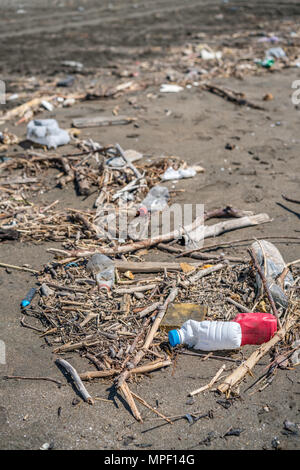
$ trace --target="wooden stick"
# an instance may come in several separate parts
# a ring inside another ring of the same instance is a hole
[[[279,318],[279,314],[272,296],[269,289],[265,276],[259,264],[255,253],[253,249],[251,247],[248,251],[250,255],[256,269],[258,273],[261,278],[263,285],[267,295],[273,312],[277,319],[278,325],[280,329],[281,327],[281,323]]]
[[[240,310],[245,313],[253,313],[250,309],[243,305],[235,301],[229,297],[226,297],[226,301],[234,305]]]
[[[181,263],[167,262],[131,262],[119,260],[115,260],[115,267],[122,272],[130,271],[136,273],[145,273],[164,272],[165,268],[168,271],[182,271]],[[197,267],[202,265],[204,263],[196,262],[189,263],[194,267]]]
[[[173,422],[168,418],[158,411],[152,407],[142,398],[136,394],[132,392],[131,393],[134,398],[135,398],[146,407],[156,414],[160,417],[167,421],[169,424],[173,424]]]
[[[229,101],[239,105],[244,105],[257,110],[264,110],[266,109],[262,107],[245,99],[245,98],[242,93],[238,93],[232,90],[227,89],[227,90],[217,86],[209,84],[204,84],[204,89]]]
[[[76,387],[82,396],[84,400],[90,404],[94,405],[94,401],[86,389],[80,378],[80,377],[74,367],[69,363],[65,360],[58,358],[60,359],[56,359],[56,363],[64,368],[72,378],[76,386]]]
[[[138,292],[142,292],[154,289],[156,286],[157,288],[157,284],[150,284],[146,285],[140,286],[129,287],[131,288],[118,289],[114,289],[114,293],[121,295],[124,294],[128,294]]]
[[[30,272],[33,273],[39,273],[39,271],[24,267],[17,266],[4,263],[0,263],[0,267],[4,267],[17,270]]]
[[[55,252],[77,257],[85,256],[89,256],[95,253],[102,253],[108,255],[112,255],[123,254],[135,251],[157,245],[157,244],[181,238],[186,233],[194,233],[197,228],[201,230],[204,238],[213,237],[217,236],[228,231],[269,222],[271,220],[267,214],[259,214],[254,216],[248,216],[232,220],[226,221],[207,227],[206,226],[203,232],[203,218],[199,217],[191,224],[188,226],[182,227],[166,234],[132,243],[122,245],[115,248],[105,247],[98,248],[92,251],[88,250],[79,249],[69,252],[52,248],[48,249],[49,252]]]
[[[189,396],[193,396],[201,392],[211,388],[213,385],[218,379],[224,370],[225,370],[226,366],[227,365],[223,364],[216,374],[208,384],[204,386],[189,393]]]
[[[169,304],[174,301],[178,293],[178,288],[174,287],[169,294],[163,305],[160,307],[160,311],[157,316],[147,337],[141,350],[137,352],[135,357],[132,362],[135,366],[138,364],[145,354],[147,349],[149,348],[163,318],[165,314]],[[117,386],[120,387],[124,381],[129,377],[130,371],[126,369],[119,377],[117,381]]]
[[[217,388],[221,393],[225,393],[230,390],[243,379],[246,374],[250,372],[257,363],[275,344],[284,339],[286,334],[296,322],[297,318],[296,317],[288,320],[285,326],[280,329],[268,342],[260,346],[257,350],[253,352],[249,358],[236,369],[233,373],[229,375],[223,383]]]
[[[160,304],[160,302],[156,302],[151,305],[147,307],[141,311],[139,313],[139,318],[142,318],[150,313],[154,312],[159,306]]]
[[[142,178],[142,176],[141,174],[133,164],[129,161],[120,145],[117,143],[115,146],[117,150],[121,156],[124,160],[127,166],[133,171],[137,178]]]
[[[60,386],[63,385],[61,382],[55,379],[47,377],[36,377],[18,376],[3,376],[4,379],[14,379],[31,380],[35,380],[50,381],[55,383]]]
[[[159,360],[159,361],[150,362],[142,366],[136,367],[128,371],[129,375],[134,374],[139,374],[151,372],[158,369],[169,366],[171,364],[171,360],[167,360],[163,361]],[[88,371],[79,375],[83,381],[92,379],[97,378],[103,378],[113,376],[121,373],[121,371],[117,369],[110,369],[112,370],[92,371]]]
[[[283,290],[284,286],[284,280],[289,271],[289,267],[292,265],[300,263],[300,259],[293,261],[287,264],[286,265],[282,272],[277,279],[278,284],[280,284]]]
[[[137,408],[130,390],[127,383],[125,382],[119,387],[122,392],[134,416],[138,421],[143,422],[143,421],[138,409]]]
[[[214,266],[201,270],[200,270],[195,274],[190,277],[189,280],[183,281],[183,283],[186,287],[196,282],[203,277],[204,277],[212,273],[222,269],[226,267],[228,265],[224,264],[221,263]]]

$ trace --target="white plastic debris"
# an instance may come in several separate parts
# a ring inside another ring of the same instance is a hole
[[[47,119],[43,120],[33,120],[28,123],[27,130],[27,139],[33,142],[38,144],[47,146],[49,149],[52,148],[56,149],[56,147],[68,144],[70,141],[70,137],[67,131],[60,129],[58,124],[56,120],[52,119]]]
[[[286,57],[285,51],[280,47],[276,47],[278,48],[272,48],[267,50],[266,53],[266,57],[277,58],[277,59],[281,58]]]
[[[163,93],[176,93],[182,91],[184,88],[178,85],[174,84],[162,84],[160,88],[160,92]]]
[[[82,63],[74,61],[63,61],[61,64],[68,67],[74,68],[80,70],[84,67]]]
[[[299,348],[293,353],[291,357],[291,361],[294,367],[295,366],[299,364],[300,364],[300,344],[300,340],[293,341],[292,348]]]
[[[169,167],[162,176],[162,180],[172,180],[195,177],[194,176],[196,175],[196,170],[192,167],[184,169],[175,170],[171,167]]]
[[[143,158],[143,154],[134,150],[130,149],[125,151],[124,152],[124,153],[128,161],[132,163]],[[117,157],[112,157],[105,162],[110,166],[113,167],[124,167],[126,164],[123,158],[121,157],[115,156]]]
[[[209,51],[206,49],[202,49],[200,54],[202,59],[207,60],[221,59],[222,57],[222,52],[220,51],[215,52],[211,51]]]
[[[54,109],[52,104],[47,101],[43,100],[41,103],[42,106],[47,110],[51,112]]]

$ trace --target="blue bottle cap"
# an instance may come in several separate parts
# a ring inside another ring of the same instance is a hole
[[[21,306],[23,307],[27,307],[30,303],[28,300],[24,300],[21,302]]]
[[[180,344],[180,337],[178,331],[179,330],[170,330],[168,334],[169,342],[172,347],[174,347],[179,344]]]

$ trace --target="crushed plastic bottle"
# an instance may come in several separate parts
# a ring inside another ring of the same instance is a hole
[[[276,279],[283,271],[286,265],[279,251],[272,243],[265,240],[260,240],[259,242],[255,242],[251,245],[255,253],[259,264],[265,276],[271,294],[276,305],[286,308],[288,304],[288,300],[284,291],[293,285],[293,276],[289,271],[283,282],[284,290],[276,283]],[[262,287],[262,282],[258,272],[256,275],[256,280],[257,292],[260,292]]]
[[[275,47],[277,48],[271,48],[266,51],[266,58],[276,58],[278,59],[286,57],[286,54],[284,50],[280,47]]]
[[[165,209],[168,205],[169,196],[169,192],[168,188],[163,186],[158,185],[153,187],[152,187],[145,198],[142,202],[140,208],[139,206],[139,211],[140,215],[145,215],[149,212],[161,211]]]
[[[110,290],[114,284],[115,275],[114,264],[113,260],[103,254],[97,253],[90,258],[87,264],[86,268],[89,272],[93,274],[99,289],[105,289]]]
[[[46,119],[42,120],[33,120],[28,123],[27,130],[27,139],[33,142],[38,144],[47,146],[49,149],[52,148],[56,149],[57,146],[65,145],[70,142],[70,137],[67,131],[60,129],[58,124],[56,120],[52,119]]]
[[[191,167],[189,168],[176,170],[171,167],[167,168],[167,169],[162,176],[162,180],[174,180],[188,178],[194,177],[197,173],[195,169]]]
[[[256,313],[248,313],[240,314],[232,321],[209,321],[207,320],[199,322],[194,320],[187,320],[180,329],[172,330],[168,333],[170,345],[173,347],[180,344],[184,344],[197,350],[209,351],[237,349],[246,344],[261,344],[270,340],[277,330],[277,320],[275,316],[268,313],[254,312]]]

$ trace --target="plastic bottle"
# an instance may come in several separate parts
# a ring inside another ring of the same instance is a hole
[[[165,172],[161,178],[165,181],[170,180],[174,180],[194,177],[196,174],[196,170],[192,167],[184,169],[175,170],[171,167],[169,167]]]
[[[26,308],[30,304],[34,297],[36,293],[36,289],[35,288],[31,288],[28,292],[26,296],[21,302],[21,306],[24,308]]]
[[[49,149],[54,147],[54,149],[58,146],[65,145],[70,142],[70,137],[67,131],[60,129],[58,124],[56,120],[52,119],[46,119],[42,120],[33,120],[28,123],[27,130],[27,139],[35,143],[42,145],[46,145]]]
[[[103,254],[95,253],[91,258],[87,264],[86,269],[94,275],[97,284],[99,289],[105,289],[110,290],[114,283],[115,272],[114,271],[114,264],[112,260],[108,257]]]
[[[252,244],[252,248],[256,255],[257,259],[266,278],[269,289],[276,305],[286,308],[288,304],[288,300],[284,291],[276,282],[276,278],[282,273],[286,265],[278,249],[271,243],[265,240],[260,240],[259,242],[255,242]],[[288,289],[293,283],[293,276],[289,271],[283,282],[284,289]],[[258,293],[261,290],[262,282],[259,274],[256,274],[256,284]]]
[[[165,209],[168,204],[169,194],[168,188],[163,186],[159,185],[152,187],[145,198],[142,202],[139,211],[140,215],[145,215],[149,212],[161,211]]]
[[[276,317],[268,313],[254,312],[256,313],[248,313],[240,314],[232,321],[227,322],[221,321],[204,321],[200,322],[193,320],[189,320],[184,323],[180,329],[169,331],[169,339],[170,345],[174,347],[179,344],[184,344],[195,349],[199,349],[205,351],[236,349],[246,344],[261,344],[268,341],[274,334],[277,329],[277,322]]]

